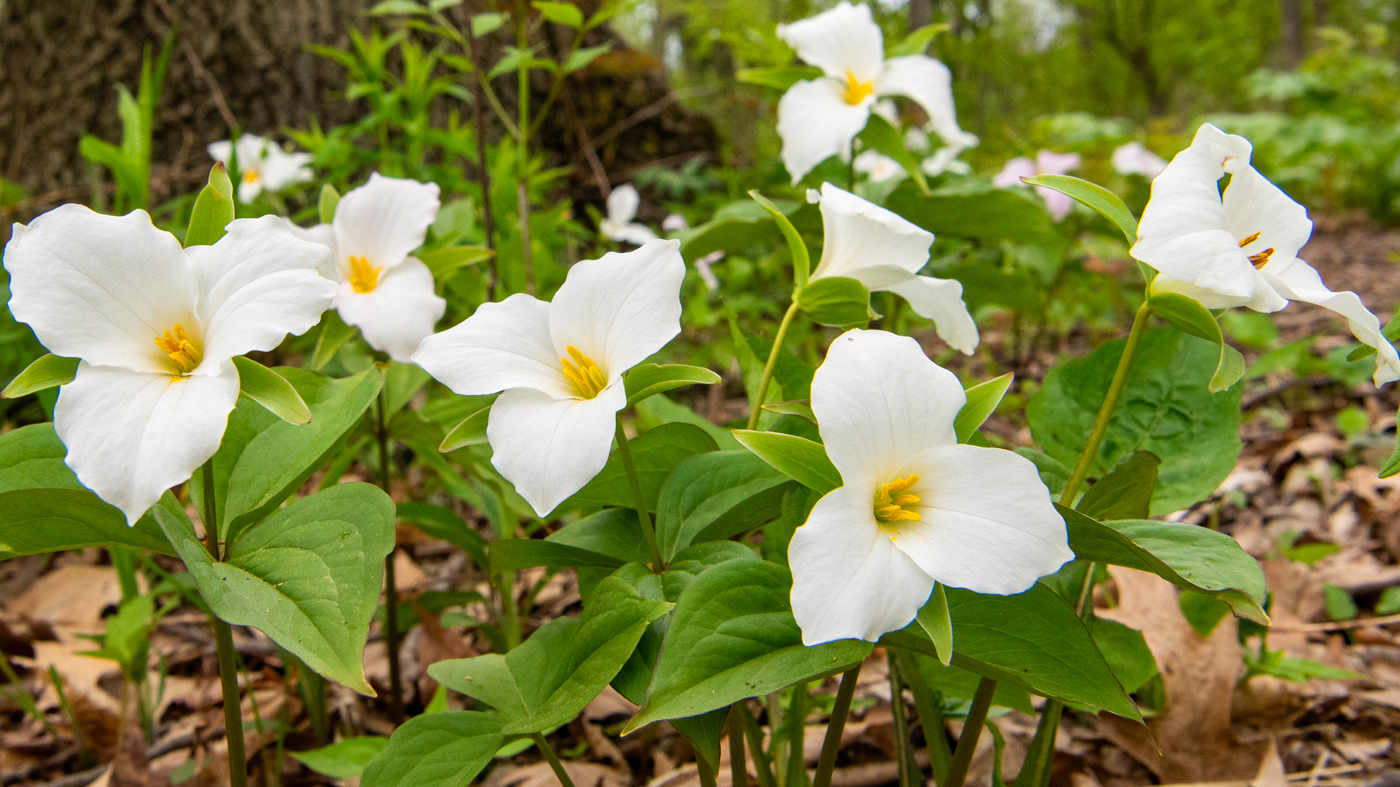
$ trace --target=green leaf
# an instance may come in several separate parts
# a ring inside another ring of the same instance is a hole
[[[768,402],[763,405],[762,409],[782,415],[791,415],[802,418],[816,425],[816,418],[810,404],[810,400],[803,399],[783,402]]]
[[[1178,597],[1178,603],[1183,615],[1201,637],[1208,637],[1223,618],[1231,613],[1230,605],[1211,595],[1192,591],[1182,591]]]
[[[215,244],[226,232],[226,226],[235,219],[231,183],[223,162],[216,162],[211,171],[207,183],[198,196],[193,207],[184,243],[185,247]]]
[[[959,443],[966,443],[971,436],[997,409],[1014,379],[1014,373],[1007,373],[1001,376],[966,389],[967,402],[956,416],[954,426]]]
[[[1327,616],[1334,621],[1346,621],[1355,619],[1359,614],[1359,609],[1355,601],[1347,590],[1333,584],[1324,582],[1322,588]]]
[[[69,383],[74,379],[80,361],[76,358],[68,358],[49,354],[45,354],[33,362],[11,381],[0,393],[0,398],[15,399],[33,393]]]
[[[693,263],[695,259],[719,250],[730,251],[767,243],[781,234],[765,208],[750,199],[721,206],[707,223],[683,232],[678,236],[682,243],[682,256],[687,263]],[[795,203],[774,203],[781,210],[793,210],[797,207]]]
[[[358,329],[345,323],[333,308],[323,314],[312,357],[306,366],[313,371],[320,371],[344,344],[358,334]]]
[[[974,697],[982,676],[959,667],[942,665],[938,659],[921,652],[909,652],[928,688],[942,693],[945,699],[955,699],[970,702]],[[995,706],[1019,710],[1033,716],[1035,711],[1025,690],[1008,682],[998,682],[992,702]]]
[[[808,317],[819,324],[840,327],[864,324],[877,316],[869,308],[870,293],[865,285],[855,279],[844,277],[823,277],[807,284],[797,295],[798,305]]]
[[[903,184],[892,192],[884,206],[937,236],[964,238],[987,242],[1006,240],[1037,246],[1064,246],[1065,240],[1043,208],[1020,190],[1001,189],[984,186],[976,188],[940,189],[924,196],[915,186]]]
[[[617,558],[555,541],[532,539],[501,539],[490,542],[489,557],[490,574],[543,566],[559,568],[592,566],[613,569],[621,567],[626,562]]]
[[[332,184],[324,183],[320,192],[318,202],[318,217],[321,224],[332,224],[341,196]]]
[[[0,560],[18,556],[94,547],[127,546],[171,555],[174,549],[159,530],[149,512],[130,527],[121,512],[86,490],[58,488],[26,488],[0,492]],[[168,491],[153,510],[179,508],[179,504]]]
[[[494,251],[486,247],[470,246],[449,246],[444,248],[418,253],[418,257],[430,270],[435,280],[440,282],[444,281],[463,267],[476,264],[489,259],[495,255]]]
[[[303,752],[287,752],[294,758],[314,771],[334,778],[345,779],[361,776],[367,764],[377,755],[385,749],[389,739],[381,736],[357,736],[344,739],[336,743],[314,750]]]
[[[734,76],[740,82],[773,88],[784,92],[798,82],[822,77],[823,73],[819,68],[812,66],[786,66],[769,68],[741,69]]]
[[[1124,235],[1129,246],[1136,244],[1138,221],[1119,197],[1110,191],[1096,184],[1076,177],[1064,175],[1045,174],[1022,179],[1025,184],[1047,188],[1062,193],[1091,208],[1115,224]]]
[[[1118,681],[1128,693],[1135,692],[1159,673],[1154,657],[1141,632],[1114,621],[1095,617],[1089,620],[1089,628],[1095,642]]]
[[[21,427],[0,435],[0,492],[28,489],[63,489],[86,491],[73,472],[65,463],[66,448],[56,434],[52,422]]]
[[[240,384],[240,394],[256,402],[284,421],[293,424],[308,424],[312,418],[312,413],[293,387],[284,377],[254,361],[241,355],[232,359],[238,372]]]
[[[708,713],[670,720],[672,726],[690,740],[698,758],[703,758],[713,773],[720,773],[721,742],[729,712],[729,708],[720,708]]]
[[[929,194],[929,188],[922,167],[922,162],[905,148],[902,132],[879,114],[872,113],[864,129],[859,133],[859,138],[864,145],[897,162],[904,168],[922,193]]]
[[[648,563],[650,559],[640,527],[635,510],[627,508],[608,508],[567,525],[546,537],[545,541],[609,556],[626,563]]]
[[[214,562],[183,513],[156,507],[155,517],[188,569],[213,613],[231,624],[257,627],[282,647],[294,653],[314,671],[364,695],[375,696],[363,674],[363,653],[371,618],[378,603],[384,559],[394,545],[394,503],[374,485],[348,482],[297,500],[233,542],[224,562]]]
[[[1056,506],[1067,523],[1070,546],[1081,560],[1112,564],[1154,573],[1181,588],[1213,596],[1229,604],[1236,615],[1269,626],[1269,617],[1263,610],[1266,588],[1265,578],[1258,562],[1227,535],[1194,525],[1146,520],[1098,522],[1078,512]]]
[[[431,537],[454,544],[470,555],[479,567],[484,569],[488,567],[487,542],[481,535],[471,528],[463,518],[447,507],[424,503],[409,502],[396,504],[396,516],[399,521],[411,525]]]
[[[386,15],[425,15],[429,12],[426,7],[413,0],[382,0],[369,10],[370,14],[375,16]]]
[[[1219,346],[1220,355],[1217,367],[1208,387],[1211,392],[1224,390],[1230,387],[1242,377],[1245,371],[1245,363],[1242,355],[1232,347],[1225,343],[1222,331],[1214,315],[1196,300],[1177,293],[1156,293],[1147,300],[1154,314],[1184,333],[1209,341]]]
[[[800,681],[840,672],[868,657],[873,645],[859,640],[843,640],[805,648],[789,602],[791,576],[785,567],[763,561],[737,560],[721,563],[698,575],[679,597],[665,639],[647,703],[627,725],[624,734],[654,721],[698,715],[746,698],[763,695]]]
[[[932,642],[940,662],[945,666],[950,666],[954,650],[954,633],[944,586],[940,583],[936,583],[927,603],[918,611],[916,620]]]
[[[823,494],[842,486],[841,476],[828,457],[822,444],[801,437],[779,433],[742,430],[734,430],[733,435],[747,449],[776,469],[805,486]]]
[[[793,263],[794,277],[794,292],[799,292],[807,286],[811,268],[810,255],[805,243],[792,223],[774,203],[756,190],[747,192],[752,199],[760,204],[772,217],[786,240]]]
[[[446,453],[469,446],[487,443],[487,436],[486,432],[489,420],[491,405],[487,405],[468,416],[447,433],[438,448],[440,452]]]
[[[502,27],[507,19],[507,15],[500,12],[486,12],[475,14],[471,19],[472,33],[473,37],[481,37],[489,34]]]
[[[503,721],[502,730],[508,734],[540,733],[569,722],[612,680],[632,653],[648,624],[671,609],[671,603],[643,598],[629,582],[610,576],[595,588],[580,618],[557,618],[536,631],[526,642],[504,655],[496,654],[438,662],[429,667],[429,675],[444,685],[494,707]]]
[[[890,50],[889,57],[899,57],[924,53],[937,35],[949,29],[949,23],[938,23],[940,24],[927,25],[911,32]]]
[[[494,714],[472,711],[452,711],[414,717],[395,730],[384,749],[365,766],[361,784],[365,787],[463,787],[471,782],[492,760],[504,741],[500,719]]]
[[[1218,360],[1218,347],[1170,328],[1153,328],[1146,333],[1127,379],[1126,388],[1088,475],[1099,478],[1135,451],[1148,450],[1162,459],[1151,509],[1154,517],[1182,509],[1208,497],[1234,468],[1241,445],[1239,436],[1241,385],[1212,395],[1206,385]],[[1027,414],[1033,436],[1050,457],[1070,467],[1076,463],[1089,435],[1124,348],[1124,341],[1117,340],[1101,346],[1085,358],[1052,369],[1028,405]]]
[[[656,532],[663,556],[667,561],[693,543],[726,539],[764,524],[780,515],[783,485],[789,482],[788,477],[748,451],[737,450],[703,453],[686,459],[676,466],[662,486],[658,498]]]
[[[722,378],[717,374],[706,368],[681,364],[664,365],[650,364],[642,364],[631,369],[627,374],[624,381],[627,394],[627,406],[631,407],[641,400],[663,392],[692,385],[712,385],[720,383]]]
[[[598,46],[578,49],[571,53],[563,67],[563,73],[567,75],[585,68],[598,57],[612,50],[612,45],[609,43]]]
[[[547,20],[576,29],[582,27],[584,20],[583,13],[576,5],[566,2],[551,2],[544,0],[534,0],[531,4]]]
[[[1095,520],[1112,520],[1145,519],[1150,516],[1150,501],[1156,484],[1160,459],[1148,451],[1137,451],[1132,454],[1116,468],[1091,486],[1076,506],[1077,510]]]
[[[629,445],[643,495],[649,510],[655,511],[663,483],[675,468],[690,457],[719,450],[715,440],[700,427],[684,423],[670,423],[653,428],[630,440]],[[561,511],[582,507],[599,506],[634,507],[635,502],[621,457],[615,451],[609,458],[602,471],[580,490],[559,506]]]

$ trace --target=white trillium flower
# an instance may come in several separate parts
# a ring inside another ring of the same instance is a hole
[[[980,593],[1006,595],[1021,593],[1075,557],[1067,543],[1066,527],[1032,463],[1010,451],[958,444],[953,424],[967,397],[956,376],[927,359],[916,340],[880,331],[852,330],[836,339],[812,381],[811,402],[828,456],[841,474],[843,486],[822,497],[791,540],[787,556],[794,580],[790,602],[806,646],[852,637],[871,641],[909,624],[929,597],[935,582]]]
[[[668,215],[663,219],[662,226],[663,231],[670,233],[676,233],[685,231],[690,229],[690,225],[683,215],[674,213]]]
[[[1035,160],[1024,157],[1018,157],[1007,161],[1000,172],[993,179],[993,185],[1000,187],[1025,186],[1021,179],[1045,174],[1062,175],[1081,166],[1082,158],[1076,153],[1062,154],[1047,150],[1040,150]],[[1036,191],[1042,196],[1051,215],[1057,221],[1061,220],[1071,212],[1074,200],[1069,196],[1055,190],[1037,186]]]
[[[640,205],[640,197],[636,189],[630,184],[624,184],[611,192],[606,201],[608,215],[599,223],[599,230],[606,237],[613,241],[630,243],[639,246],[658,238],[655,232],[645,225],[633,221]]]
[[[613,253],[574,265],[551,303],[518,293],[498,303],[485,303],[463,323],[425,339],[412,360],[459,395],[482,395],[502,391],[488,415],[487,438],[494,451],[492,464],[542,517],[596,476],[606,464],[615,431],[615,415],[627,405],[622,375],[662,348],[680,332],[680,287],[686,271],[677,240],[656,240],[628,253]]]
[[[979,334],[975,323],[962,299],[962,284],[956,281],[916,275],[927,262],[934,235],[892,212],[829,183],[823,183],[819,204],[824,226],[824,243],[821,259],[809,278],[814,281],[826,277],[849,277],[859,281],[872,291],[890,291],[905,299],[917,314],[934,321],[937,334],[951,346],[966,354],[972,354],[979,342]]]
[[[911,151],[921,151],[927,149],[931,143],[927,130],[918,126],[912,126],[905,131],[904,140],[904,144],[905,148]]]
[[[853,162],[855,171],[865,174],[871,182],[878,183],[887,181],[904,175],[905,170],[897,161],[874,150],[866,150],[857,155]]]
[[[1354,292],[1332,292],[1323,283],[1317,271],[1296,255],[1311,237],[1312,225],[1305,209],[1250,166],[1252,147],[1249,141],[1206,123],[1199,129],[1191,146],[1179,153],[1153,182],[1151,198],[1143,213],[1132,256],[1160,272],[1151,285],[1154,292],[1179,292],[1212,309],[1242,306],[1266,313],[1283,309],[1292,299],[1317,304],[1346,318],[1355,337],[1377,350],[1377,368],[1373,379],[1377,386],[1400,379],[1400,355],[1381,332],[1380,323]],[[1222,197],[1218,182],[1227,172],[1232,178]]]
[[[292,227],[300,237],[329,246],[331,266],[323,273],[340,283],[333,305],[346,323],[358,327],[368,345],[399,362],[408,362],[421,341],[431,334],[446,310],[446,301],[436,294],[431,270],[420,260],[410,255],[423,241],[439,210],[439,186],[410,179],[387,178],[373,172],[366,184],[350,191],[338,202],[333,222],[306,229]]]
[[[1151,181],[1167,167],[1167,162],[1137,141],[1131,141],[1116,148],[1111,155],[1111,163],[1116,172],[1125,175],[1139,175]]]
[[[721,285],[711,266],[726,257],[726,251],[718,250],[696,259],[694,264],[698,274],[709,291],[718,291]]]
[[[314,174],[309,165],[312,158],[310,153],[298,152],[288,153],[277,143],[257,135],[246,134],[239,137],[237,144],[237,165],[241,174],[238,196],[241,202],[251,202],[265,190],[275,193],[295,184],[312,181]],[[207,151],[210,157],[228,166],[233,163],[234,144],[229,139],[208,144]]]
[[[777,130],[782,140],[782,158],[795,184],[824,159],[837,154],[847,160],[852,140],[863,130],[879,97],[904,96],[918,104],[929,114],[929,126],[948,142],[966,136],[957,123],[949,69],[938,60],[921,54],[884,59],[883,36],[867,5],[854,5],[844,0],[835,7],[807,20],[779,26],[777,32],[805,62],[822,70],[825,76],[793,85],[779,101]]]
[[[336,286],[317,273],[327,254],[324,247],[295,238],[277,217],[235,220],[216,244],[183,249],[176,237],[153,226],[147,213],[138,210],[121,217],[98,215],[84,206],[69,204],[42,215],[27,226],[16,224],[3,259],[11,278],[10,310],[56,355],[81,359],[74,380],[60,388],[54,415],[55,431],[68,450],[65,461],[82,484],[122,511],[131,525],[169,488],[185,481],[217,451],[241,386],[232,357],[275,348],[287,334],[300,334],[314,326],[330,303]]]

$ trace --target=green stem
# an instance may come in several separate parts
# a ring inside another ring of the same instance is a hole
[[[891,706],[893,715],[895,744],[899,787],[918,787],[924,781],[914,760],[910,743],[910,730],[904,700],[904,683],[902,677],[902,671],[897,660],[892,658],[888,661],[891,693]]]
[[[641,529],[652,559],[652,570],[659,574],[665,569],[665,564],[657,539],[646,501],[641,488],[640,483],[621,418],[620,412],[616,419],[616,440],[618,444],[618,453],[624,467],[633,496],[636,511]]]
[[[762,745],[762,733],[755,719],[744,701],[734,705],[741,715],[741,721],[744,726],[744,732],[754,761],[759,787],[775,787],[775,779],[771,762],[764,752]]]
[[[396,571],[394,561],[397,547],[396,543],[384,560],[385,600],[385,623],[383,630],[388,659],[390,686],[390,722],[396,725],[404,723],[404,713],[399,652],[398,607],[399,601],[396,583]],[[390,475],[391,471],[386,398],[382,387],[378,395],[375,432],[379,450],[379,483],[385,494],[392,497]]]
[[[795,296],[793,303],[789,306],[780,323],[756,393],[755,399],[751,404],[751,412],[746,429],[753,430],[757,428],[763,405],[775,366],[783,345],[786,334],[799,310],[798,303]]]
[[[545,737],[541,733],[535,732],[530,736],[542,753],[559,780],[563,787],[575,787],[573,783],[554,750]]]
[[[947,780],[941,787],[962,787],[974,754],[997,684],[995,680],[983,677],[979,683],[970,709],[967,716],[952,759]]]
[[[788,787],[786,763],[788,758],[785,743],[781,738],[780,732],[784,727],[784,716],[779,692],[772,692],[766,698],[770,736],[770,754],[774,769],[775,783],[777,787]]]
[[[514,595],[514,580],[516,574],[512,571],[498,574],[496,578],[497,591],[501,598],[503,634],[507,651],[512,650],[521,643],[521,633],[517,607]]]
[[[731,769],[731,784],[735,787],[748,787],[748,781],[745,751],[745,732],[743,700],[731,705],[728,722],[729,730]]]
[[[1044,706],[1035,735],[1030,744],[1022,771],[1015,781],[1015,787],[1027,787],[1049,784],[1050,766],[1054,752],[1054,741],[1064,705],[1061,701],[1052,699]]]
[[[717,787],[716,775],[707,762],[703,757],[697,756],[696,759],[697,769],[701,787]]]
[[[518,113],[519,145],[517,164],[517,203],[522,244],[521,254],[525,279],[525,293],[533,295],[536,291],[529,221],[529,146],[530,138],[529,69],[523,61],[518,69]],[[522,51],[528,49],[528,12],[525,0],[517,0],[517,45]]]
[[[923,729],[934,784],[941,784],[946,777],[951,759],[951,751],[948,744],[941,704],[941,698],[935,699],[920,672],[917,663],[909,652],[902,650],[886,650],[893,653],[901,669],[901,677],[905,679],[914,698],[919,722]]]
[[[829,721],[813,782],[813,787],[831,787],[831,780],[837,755],[862,663],[857,664],[843,673],[831,717]],[[801,756],[799,747],[794,756]]]
[[[211,615],[215,636],[223,705],[231,787],[247,787],[246,761],[239,689],[237,683],[238,669],[230,625],[215,615]],[[216,562],[221,559],[218,534],[218,523],[212,457],[202,468],[203,515],[206,532],[206,546]]]

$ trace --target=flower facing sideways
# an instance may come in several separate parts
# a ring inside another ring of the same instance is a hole
[[[1132,256],[1160,272],[1151,285],[1153,292],[1176,292],[1191,297],[1210,309],[1244,306],[1265,313],[1283,309],[1291,299],[1320,305],[1346,318],[1355,337],[1378,351],[1374,383],[1380,385],[1400,379],[1400,356],[1382,334],[1379,321],[1353,292],[1334,292],[1325,287],[1317,271],[1296,256],[1310,238],[1312,227],[1307,211],[1250,166],[1252,147],[1244,137],[1227,134],[1209,123],[1200,128],[1191,146],[1179,153],[1153,182],[1152,196],[1144,210]],[[1222,196],[1217,182],[1228,172],[1232,177]]]
[[[1114,150],[1111,156],[1111,162],[1114,170],[1124,175],[1139,175],[1149,180],[1153,179],[1166,168],[1167,162],[1137,141],[1131,141],[1120,146]]]
[[[431,270],[411,253],[422,244],[439,208],[439,186],[410,179],[386,178],[374,172],[366,184],[348,192],[337,204],[333,222],[308,229],[292,228],[301,237],[329,246],[333,266],[324,273],[340,282],[333,305],[346,323],[358,327],[369,346],[400,362],[408,362],[419,343],[432,332],[446,310],[446,301],[436,294]]]
[[[490,411],[486,434],[493,451],[492,464],[542,517],[592,479],[605,466],[615,431],[615,417],[628,401],[621,375],[662,348],[680,332],[680,288],[686,270],[676,240],[654,240],[629,253],[612,253],[574,265],[551,303],[517,293],[500,302],[484,304],[465,322],[425,339],[412,360],[459,395],[480,395],[503,391]]]
[[[81,483],[135,522],[167,489],[188,479],[218,448],[241,387],[232,357],[275,348],[287,334],[300,334],[316,324],[334,295],[335,285],[317,273],[326,256],[325,247],[297,239],[277,217],[236,220],[217,244],[182,249],[175,236],[154,227],[144,210],[119,217],[100,215],[80,205],[65,205],[13,230],[3,261],[11,276],[10,309],[53,354],[81,359],[73,382],[61,387],[54,413],[55,431],[67,448],[66,461]]]
[[[949,345],[966,354],[972,354],[979,342],[978,330],[962,299],[962,284],[956,281],[916,275],[927,262],[934,235],[888,210],[828,183],[824,183],[819,198],[824,227],[824,244],[821,259],[810,277],[813,281],[827,276],[855,278],[872,291],[890,291],[905,299],[916,313],[935,322],[937,332]]]
[[[312,154],[301,152],[287,153],[279,144],[256,135],[246,134],[239,137],[236,148],[238,168],[241,174],[238,197],[241,202],[251,202],[265,190],[276,194],[291,185],[311,181],[314,175],[309,166]],[[231,141],[224,140],[208,144],[207,151],[212,159],[232,166],[235,147]]]
[[[611,191],[606,201],[607,215],[599,224],[599,231],[612,241],[629,243],[640,246],[658,237],[648,226],[633,221],[640,206],[640,195],[632,185],[626,184]]]
[[[993,185],[1000,187],[1021,186],[1023,178],[1046,174],[1061,175],[1079,167],[1082,162],[1081,156],[1073,153],[1063,154],[1041,149],[1034,160],[1024,157],[1018,157],[1007,161],[1003,168],[993,179]],[[1055,190],[1037,186],[1036,190],[1044,199],[1048,210],[1056,221],[1061,220],[1070,213],[1074,200],[1069,196]]]
[[[790,602],[806,646],[851,637],[875,642],[882,634],[907,626],[927,600],[936,582],[981,593],[1006,595],[1021,593],[1074,557],[1068,546],[1066,528],[1033,464],[1010,451],[957,444],[953,421],[967,399],[956,377],[927,358],[915,340],[880,331],[852,330],[835,340],[812,382],[811,402],[829,458],[841,474],[843,485],[824,496],[792,538],[787,555],[794,579]]]

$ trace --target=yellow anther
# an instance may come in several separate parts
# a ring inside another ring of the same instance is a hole
[[[1239,247],[1244,248],[1250,245],[1256,241],[1262,236],[1262,232],[1255,232],[1255,233],[1239,241]]]
[[[859,81],[850,69],[846,70],[847,84],[844,99],[850,105],[858,105],[868,96],[874,92],[873,83]]]
[[[165,329],[163,336],[159,336],[154,339],[156,345],[169,356],[179,370],[181,374],[188,374],[202,362],[202,353],[188,334],[181,323],[175,323],[172,329]]]
[[[260,178],[259,172],[252,170],[244,171],[243,177],[243,181],[247,183],[256,183]]]
[[[877,489],[874,501],[874,513],[878,522],[885,523],[904,521],[917,521],[921,519],[921,515],[904,507],[921,503],[921,498],[912,494],[898,494],[909,489],[919,481],[918,474],[912,474],[906,478],[894,480],[888,483],[880,485]]]
[[[351,271],[349,279],[353,289],[358,293],[365,294],[372,292],[376,288],[382,268],[372,267],[366,257],[350,256],[349,261]]]
[[[1275,249],[1271,247],[1257,253],[1249,256],[1250,262],[1258,269],[1264,267],[1268,262]]]
[[[571,358],[561,358],[561,364],[564,375],[580,398],[593,399],[607,386],[607,378],[597,363],[570,344],[566,350]]]

